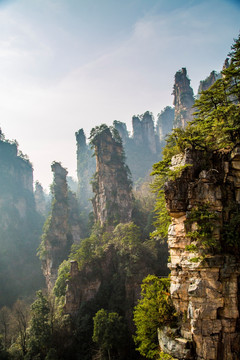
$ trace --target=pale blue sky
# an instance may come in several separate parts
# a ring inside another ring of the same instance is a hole
[[[213,69],[220,70],[233,42],[233,38],[238,36],[240,28],[240,0],[75,0],[0,0],[0,125],[7,138],[17,139],[23,152],[28,154],[34,166],[34,178],[42,183],[45,189],[52,180],[50,165],[53,160],[61,161],[63,166],[68,168],[70,176],[76,177],[76,160],[75,131],[83,127],[88,135],[92,127],[104,123],[111,124],[114,119],[126,122],[131,131],[131,116],[150,110],[156,116],[165,106],[172,105],[172,90],[175,72],[182,67],[186,67],[195,93],[200,80],[204,79]]]

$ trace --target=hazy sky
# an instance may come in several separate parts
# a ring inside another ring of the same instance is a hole
[[[155,117],[166,105],[172,105],[172,90],[175,72],[182,67],[186,67],[195,93],[201,80],[207,77],[212,70],[220,70],[233,42],[240,30],[240,0],[86,0],[0,0],[0,126],[8,139],[17,139],[21,150],[28,155],[34,167],[34,179],[40,181],[46,189],[52,180],[50,166],[53,161],[61,161],[63,166],[67,168],[70,175],[76,178],[76,149],[75,132],[83,127],[88,137],[91,128],[102,123],[111,124],[114,119],[126,122],[130,131],[132,115],[152,111]]]

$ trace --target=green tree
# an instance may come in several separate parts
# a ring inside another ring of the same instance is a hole
[[[99,347],[103,352],[107,352],[109,360],[111,360],[111,351],[116,351],[120,350],[123,343],[125,330],[125,326],[122,317],[118,313],[114,312],[109,313],[105,310],[101,308],[95,315],[93,319],[94,323],[93,337],[93,341],[97,343]]]
[[[26,353],[27,332],[27,329],[29,321],[30,316],[29,312],[29,306],[22,300],[17,300],[13,307],[13,314],[15,333],[19,335],[18,336],[17,341],[16,341],[19,346],[21,350],[22,355],[25,355]]]
[[[31,307],[31,315],[32,315],[28,332],[27,351],[28,349],[27,359],[32,359],[33,357],[39,355],[40,359],[44,359],[47,354],[50,347],[51,337],[51,333],[49,321],[49,313],[50,311],[47,298],[43,295],[42,291],[37,291],[37,298],[34,302]]]
[[[185,129],[174,129],[172,133],[168,139],[168,143],[166,147],[164,160],[169,160],[174,153],[181,152],[188,148],[203,150],[209,152],[224,149],[222,148],[231,150],[240,139],[240,108],[239,104],[240,100],[240,34],[232,46],[232,51],[229,55],[231,64],[222,71],[222,78],[217,80],[208,90],[202,92],[200,98],[195,102],[194,106],[196,110],[193,121],[189,122]]]
[[[176,324],[176,316],[174,307],[172,303],[169,291],[170,279],[166,278],[161,278],[161,279],[154,275],[148,275],[143,281],[142,285],[141,298],[134,310],[134,321],[136,328],[136,334],[134,338],[135,343],[140,354],[150,359],[156,358],[159,353],[159,350],[157,334],[157,329],[168,325],[170,326]]]

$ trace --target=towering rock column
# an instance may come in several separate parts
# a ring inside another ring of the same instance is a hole
[[[41,249],[39,254],[42,261],[42,266],[48,290],[51,291],[57,278],[58,268],[62,261],[68,257],[69,251],[73,241],[72,233],[70,232],[69,221],[68,188],[66,178],[67,174],[67,170],[62,167],[60,163],[54,162],[51,167],[54,175],[54,179],[52,187],[52,196],[53,196],[51,213],[44,226],[44,233],[42,237]]]
[[[93,157],[93,152],[89,146],[86,142],[86,137],[82,128],[79,131],[75,133],[77,144],[77,167],[78,185],[78,189],[77,196],[79,203],[81,212],[86,212],[88,216],[88,214],[91,209],[91,202],[90,200],[93,195],[91,186],[90,182],[93,175],[95,171],[95,160]]]
[[[164,108],[165,109],[158,114],[158,117],[156,129],[159,140],[161,143],[164,142],[165,138],[166,135],[171,133],[173,127],[174,117],[174,108],[168,106]]]
[[[182,69],[178,71],[175,75],[175,81],[173,91],[174,99],[175,113],[174,126],[175,128],[180,127],[184,128],[186,126],[187,122],[193,119],[192,115],[193,111],[192,107],[194,103],[194,97],[192,88],[190,86],[190,81],[188,77],[187,78],[187,73],[186,68],[182,68]]]
[[[93,182],[93,191],[95,195],[93,199],[93,207],[96,221],[99,221],[101,225],[113,226],[121,222],[124,223],[131,221],[133,202],[131,186],[131,182],[129,178],[129,171],[124,161],[124,153],[120,136],[116,130],[112,131],[106,126],[96,130],[91,142],[95,146],[96,164],[96,170],[95,179]]]
[[[133,116],[132,120],[133,134],[133,139],[136,145],[145,146],[146,146],[148,150],[149,152],[149,149],[152,154],[156,154],[157,149],[156,148],[156,137],[153,118],[152,114],[148,111],[146,111],[143,115],[139,116]]]
[[[168,329],[159,332],[160,345],[163,350],[177,359],[212,360],[235,360],[240,358],[240,319],[239,315],[240,307],[240,254],[239,237],[240,225],[239,220],[240,198],[240,147],[236,147],[232,152],[224,154],[220,153],[204,155],[202,151],[187,151],[184,156],[178,155],[172,158],[172,168],[188,164],[192,165],[185,168],[179,178],[166,184],[165,192],[167,207],[172,218],[172,222],[169,228],[168,241],[170,253],[171,285],[170,290],[172,299],[180,319],[180,330],[173,341],[174,334]]]

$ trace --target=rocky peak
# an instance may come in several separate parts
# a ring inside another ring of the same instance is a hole
[[[83,129],[81,129],[75,133],[77,144],[77,168],[78,186],[77,197],[80,207],[81,213],[86,213],[86,218],[91,208],[91,203],[89,199],[93,196],[92,189],[90,183],[92,177],[95,171],[95,160],[92,155],[94,155],[90,147],[86,142],[86,137]]]
[[[54,178],[52,188],[52,208],[51,213],[45,224],[40,253],[40,257],[42,261],[43,272],[46,279],[46,283],[49,291],[51,291],[56,280],[58,268],[62,261],[67,258],[73,239],[70,229],[69,222],[68,188],[66,178],[68,172],[60,163],[54,162],[51,167]]]
[[[44,191],[42,185],[37,181],[36,180],[35,187],[34,195],[36,207],[37,212],[43,216],[46,216],[47,210],[47,203]]]
[[[160,142],[164,141],[166,135],[170,133],[171,133],[173,127],[174,117],[174,108],[167,106],[158,115],[158,117],[156,129],[158,137]]]
[[[133,116],[132,120],[133,134],[133,138],[134,142],[138,145],[142,145],[147,146],[149,150],[150,149],[151,153],[155,154],[156,152],[156,140],[154,123],[153,116],[149,111],[146,111],[143,115],[135,116]]]
[[[113,125],[114,127],[118,132],[124,144],[125,144],[128,139],[129,139],[129,135],[127,129],[126,124],[122,122],[115,120],[114,119]]]
[[[105,124],[92,130],[92,139],[91,141],[95,148],[96,164],[96,172],[94,181],[92,182],[93,186],[93,191],[95,194],[92,200],[96,222],[97,220],[102,225],[113,225],[120,222],[125,223],[131,221],[133,202],[131,186],[131,182],[129,179],[129,170],[125,164],[124,153],[120,136],[116,130],[108,128]]]
[[[199,94],[203,91],[205,91],[212,86],[215,82],[215,81],[221,77],[221,74],[216,72],[217,71],[212,71],[208,77],[204,80],[200,81],[200,84],[198,90],[198,94]]]
[[[175,81],[173,91],[174,98],[175,114],[174,127],[185,127],[188,121],[192,121],[192,114],[193,112],[192,107],[194,103],[194,97],[193,90],[190,85],[190,81],[187,76],[187,72],[186,68],[182,68],[182,69],[175,73]]]

